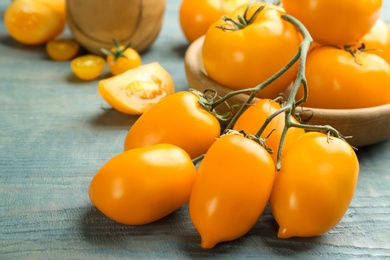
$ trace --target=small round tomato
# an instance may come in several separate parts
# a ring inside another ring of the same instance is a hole
[[[249,106],[239,118],[232,129],[239,130],[243,130],[248,133],[255,135],[262,126],[266,119],[281,108],[280,104],[269,99],[260,99]],[[285,124],[285,113],[281,113],[271,120],[271,121],[265,129],[260,137],[265,138],[269,135],[266,141],[266,145],[274,152],[270,155],[276,164],[278,149],[281,137]],[[298,128],[289,128],[285,137],[282,152],[282,156],[287,151],[299,136],[305,133],[304,129]],[[297,123],[299,122],[291,116],[292,122]]]
[[[347,142],[334,137],[329,137],[325,134],[316,132],[309,132],[300,136],[294,144],[282,158],[281,170],[277,172],[270,199],[270,204],[273,216],[279,225],[278,238],[317,236],[326,233],[340,222],[348,208],[353,197],[357,183],[359,171],[359,163],[355,152]]]
[[[281,0],[282,4],[288,14],[290,14],[302,22],[309,31],[315,41],[321,44],[328,44],[340,47],[357,44],[362,37],[368,32],[380,16],[382,8],[382,0],[298,0]]]
[[[182,91],[167,96],[144,112],[132,126],[127,134],[124,145],[125,150],[133,149],[139,147],[144,147],[160,143],[168,143],[176,145],[184,149],[193,159],[205,153],[211,145],[220,134],[221,128],[218,119],[213,115],[204,109],[199,103],[199,97],[193,93],[188,91]]]
[[[108,217],[120,223],[131,225],[140,225],[150,223],[166,216],[179,208],[188,201],[196,173],[196,169],[187,153],[183,150],[173,145],[167,144],[159,144],[154,146],[130,150],[122,153],[109,160],[96,174],[91,181],[89,189],[89,196],[92,203],[104,214]]]
[[[101,57],[96,55],[88,54],[86,55],[80,56],[73,59],[71,63],[71,68],[75,75],[79,78],[83,80],[92,80],[98,78],[101,74],[105,66],[105,60]]]
[[[126,71],[141,66],[141,57],[138,52],[134,49],[127,46],[121,45],[118,41],[114,40],[114,47],[110,51],[103,49],[101,50],[107,55],[106,59],[109,69],[113,75],[118,75]]]
[[[390,27],[383,19],[378,19],[377,21],[371,29],[361,40],[365,45],[367,52],[376,54],[386,60],[390,65]]]
[[[247,14],[248,21],[259,8],[263,8],[252,22],[244,28],[237,28],[230,22],[220,19],[214,23],[206,33],[202,51],[202,56],[206,72],[210,78],[224,86],[235,90],[254,87],[266,80],[283,68],[294,57],[298,50],[300,42],[300,38],[299,34],[294,26],[280,17],[286,12],[280,7],[275,5],[264,3],[254,2],[250,7]],[[259,96],[263,98],[275,98],[282,92],[295,80],[298,66],[297,62],[280,77],[260,92]],[[247,6],[245,5],[226,15],[228,18],[237,19],[238,15],[243,16]]]
[[[115,109],[126,114],[140,115],[155,104],[168,95],[174,93],[175,89],[173,81],[169,73],[157,62],[153,62],[127,71],[116,76],[99,81],[98,90],[99,94]]]
[[[267,204],[269,199],[273,184],[275,175],[275,166],[268,152],[259,144],[252,140],[236,134],[227,134],[215,141],[208,151],[200,164],[192,190],[189,203],[189,211],[191,220],[201,236],[201,248],[211,248],[220,242],[234,240],[246,234],[255,224],[261,215]]]
[[[45,5],[52,10],[59,14],[62,19],[65,20],[66,18],[66,0],[33,0],[40,3],[41,3]]]
[[[57,13],[45,5],[38,1],[30,0],[15,0],[10,3],[4,14],[4,24],[8,32],[12,38],[21,43],[29,45],[35,45],[44,43],[52,39],[58,35],[64,30],[65,20]]]
[[[192,42],[204,35],[211,25],[225,14],[233,11],[240,6],[247,3],[247,0],[183,0],[180,6],[179,12],[179,16],[181,28],[185,36],[189,42]]]
[[[306,66],[306,74],[308,86],[308,99],[304,106],[319,108],[326,108],[345,109],[371,107],[390,103],[390,65],[382,58],[374,54],[357,52],[353,55],[347,51],[333,47],[327,46],[315,47],[309,54]]]
[[[59,61],[64,61],[69,60],[75,57],[78,52],[80,48],[80,46],[76,41],[69,39],[54,39],[56,40],[51,40],[46,43],[46,51],[49,56],[52,60]]]

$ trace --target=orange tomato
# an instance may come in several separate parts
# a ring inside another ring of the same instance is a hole
[[[52,60],[59,61],[64,61],[69,60],[76,56],[80,48],[80,46],[76,41],[69,39],[53,39],[55,40],[51,40],[46,43],[46,51],[49,56]]]
[[[302,22],[309,31],[314,40],[319,43],[333,45],[340,47],[357,44],[362,37],[370,30],[380,16],[382,8],[382,0],[297,0],[282,0],[281,2],[287,13],[295,17]]]
[[[86,55],[80,56],[73,59],[70,65],[72,70],[77,77],[83,80],[92,80],[98,78],[101,74],[104,69],[105,65],[105,60],[101,57],[96,55],[88,54]]]
[[[196,169],[187,153],[183,150],[175,146],[168,144],[159,144],[154,146],[144,148],[134,149],[119,154],[108,161],[96,174],[91,181],[89,189],[89,196],[92,203],[104,214],[108,217],[120,223],[131,225],[140,225],[150,223],[166,216],[179,208],[188,201],[195,176]]]
[[[371,29],[361,40],[365,45],[367,52],[376,54],[386,60],[390,65],[390,26],[382,19],[378,19],[377,21]]]
[[[270,156],[262,146],[252,140],[236,134],[229,134],[223,136],[213,143],[200,164],[192,190],[189,203],[189,211],[191,220],[201,236],[201,248],[211,248],[220,242],[234,240],[246,234],[255,224],[261,215],[268,202],[275,176],[275,166]]]
[[[214,141],[219,137],[221,129],[218,119],[212,114],[203,108],[199,103],[199,97],[188,91],[182,91],[167,96],[142,114],[129,130],[125,140],[124,147],[125,150],[133,149],[139,147],[145,147],[159,143],[170,143],[183,148],[193,159],[205,153]]]
[[[179,19],[181,28],[185,36],[189,42],[192,42],[204,35],[211,25],[225,14],[233,11],[240,6],[247,3],[249,0],[182,0],[179,11]]]
[[[230,23],[220,19],[214,23],[206,33],[202,51],[202,56],[206,72],[211,79],[226,87],[236,90],[247,88],[251,88],[265,81],[280,70],[294,57],[298,50],[300,42],[300,37],[296,28],[291,24],[281,18],[281,15],[285,14],[284,9],[275,5],[259,2],[253,2],[248,11],[247,18],[249,20],[259,8],[264,7],[250,24],[242,28],[236,28]],[[295,80],[298,69],[297,62],[280,77],[260,92],[258,96],[264,98],[275,98],[282,92]],[[225,16],[236,20],[238,15],[243,16],[247,6],[243,6]],[[219,27],[227,28],[224,30]]]
[[[141,62],[141,57],[138,52],[134,49],[128,46],[120,45],[119,41],[114,40],[114,47],[110,51],[103,49],[101,50],[107,55],[106,59],[109,69],[113,75],[118,75],[126,71],[140,66],[142,61]]]
[[[308,107],[339,109],[345,109],[360,108],[376,106],[390,103],[390,65],[383,59],[377,55],[365,52],[357,52],[353,55],[345,50],[329,46],[321,46],[313,49],[308,56],[306,66],[306,75],[308,86],[308,99],[304,105]]]
[[[33,0],[35,1],[43,4],[50,8],[52,10],[59,14],[62,19],[65,20],[66,18],[66,0]]]
[[[261,127],[267,118],[273,114],[281,108],[280,104],[269,99],[261,99],[250,105],[239,118],[232,129],[239,130],[243,130],[248,133],[255,135]],[[272,120],[265,129],[260,137],[265,139],[271,132],[271,134],[266,141],[266,145],[274,152],[270,155],[276,164],[278,149],[281,137],[285,124],[285,113],[281,113]],[[304,129],[298,128],[289,128],[287,132],[282,150],[282,155],[290,148],[299,136],[305,133]],[[295,123],[299,123],[294,117],[289,118]]]
[[[115,109],[126,114],[140,115],[155,104],[168,95],[173,93],[175,89],[173,81],[169,73],[157,62],[152,63],[134,68],[113,77],[104,79],[99,81],[98,90],[99,94]]]
[[[334,137],[329,138],[326,134],[315,132],[309,132],[299,137],[295,143],[283,157],[281,169],[276,175],[270,199],[270,204],[273,215],[279,225],[278,238],[317,236],[326,233],[340,222],[348,208],[353,197],[357,183],[359,171],[359,163],[355,152],[347,142]]]
[[[65,20],[55,11],[51,9],[46,5],[34,0],[16,0],[11,2],[5,11],[4,16],[4,24],[8,32],[12,38],[21,43],[29,45],[35,45],[44,43],[54,38],[64,30]]]

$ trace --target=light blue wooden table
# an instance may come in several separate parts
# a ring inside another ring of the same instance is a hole
[[[239,240],[221,244],[210,250],[201,250],[199,236],[189,218],[186,205],[166,218],[146,226],[124,226],[107,219],[91,205],[87,192],[92,176],[107,160],[122,151],[125,136],[136,117],[105,109],[106,105],[97,92],[97,81],[83,82],[74,77],[67,62],[55,63],[48,59],[43,46],[27,47],[16,42],[9,37],[3,25],[3,12],[9,0],[0,0],[0,213],[0,259],[140,259],[227,258],[234,259],[247,257],[268,259],[287,258],[311,259],[334,258],[338,259],[390,257],[390,141],[360,149],[358,153],[361,169],[357,190],[351,205],[342,221],[330,232],[320,237],[282,240],[276,237],[277,227],[268,208],[253,230]],[[188,89],[184,69],[183,58],[187,45],[178,23],[179,0],[168,0],[164,24],[159,37],[150,50],[142,56],[144,63],[158,61],[172,76],[178,90]],[[382,16],[390,23],[390,0],[384,0],[385,10]]]

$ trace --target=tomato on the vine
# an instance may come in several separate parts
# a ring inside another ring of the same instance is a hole
[[[377,21],[371,29],[361,40],[365,45],[367,52],[376,54],[386,60],[390,65],[390,26],[382,19],[378,19]]]
[[[89,189],[89,194],[91,202],[104,214],[108,217],[120,223],[131,225],[140,225],[150,223],[166,216],[179,208],[189,200],[190,195],[196,172],[196,169],[187,153],[179,147],[168,144],[159,144],[153,146],[129,150],[121,153],[111,159],[105,164],[101,168],[92,179]]]
[[[306,69],[306,74],[308,86],[308,99],[304,106],[319,108],[326,108],[345,109],[371,107],[390,103],[390,65],[383,59],[377,55],[366,52],[357,51],[353,54],[345,50],[329,46],[321,46],[313,49],[309,54],[307,58]]]
[[[144,147],[159,143],[168,143],[176,145],[184,149],[193,159],[205,153],[211,145],[220,134],[221,128],[218,119],[212,114],[203,108],[199,103],[199,97],[193,93],[186,91],[182,91],[167,96],[154,105],[142,114],[129,130],[125,140],[124,149],[127,150],[139,147]]]
[[[169,73],[157,62],[151,63],[134,68],[115,76],[108,78],[99,81],[98,88],[99,94],[115,109],[126,114],[139,115],[143,113],[148,109],[157,103],[163,98],[175,92],[175,87],[172,79]]]
[[[257,133],[262,126],[266,119],[281,108],[280,104],[275,101],[268,99],[260,99],[249,106],[239,118],[232,129],[238,130],[242,130],[253,135]],[[276,164],[277,154],[280,141],[285,124],[285,113],[283,112],[272,119],[265,129],[260,137],[265,138],[269,136],[266,140],[266,145],[274,152],[270,155]],[[290,127],[288,130],[283,143],[282,156],[287,151],[299,136],[305,133],[305,129]],[[295,118],[291,116],[292,123],[299,123]]]
[[[99,77],[103,71],[105,66],[105,60],[101,57],[97,55],[89,54],[81,56],[80,56],[73,59],[70,65],[72,70],[77,77],[83,80],[91,80],[95,79]]]
[[[247,233],[255,224],[261,215],[268,202],[272,188],[275,176],[275,166],[268,152],[258,143],[239,134],[227,134],[216,140],[207,152],[199,167],[195,181],[192,190],[189,203],[189,211],[191,220],[201,236],[201,248],[213,248],[217,243],[236,239]]]
[[[279,225],[278,238],[317,236],[326,233],[340,222],[347,210],[354,195],[359,173],[359,163],[356,154],[348,143],[335,137],[329,137],[325,134],[317,132],[308,132],[298,138],[294,144],[283,157],[281,163],[281,169],[276,175],[270,199],[270,204],[273,216]]]
[[[309,31],[315,41],[321,44],[328,44],[340,47],[357,44],[364,34],[368,32],[380,16],[382,8],[382,0],[297,0],[282,0],[281,2],[287,13],[292,15],[302,22]]]
[[[179,11],[179,19],[182,31],[189,42],[193,42],[194,41],[205,34],[208,29],[213,23],[219,19],[225,14],[233,11],[240,6],[247,3],[248,0],[182,0]]]
[[[121,45],[118,41],[114,39],[114,47],[109,50],[102,49],[102,52],[107,55],[106,58],[107,64],[109,69],[113,75],[118,75],[124,72],[135,68],[140,66],[142,62],[140,54],[136,50],[132,48],[128,44],[127,46]]]
[[[213,24],[206,33],[202,49],[202,56],[205,69],[209,77],[223,86],[236,90],[246,88],[251,88],[265,81],[284,67],[294,57],[298,50],[300,42],[300,37],[296,27],[280,17],[285,13],[283,8],[275,5],[264,3],[255,2],[250,5],[246,18],[248,20],[255,16],[252,22],[242,28],[239,26],[234,26],[232,22],[220,19]],[[298,67],[296,63],[280,77],[260,92],[259,96],[265,98],[274,98],[286,89],[295,79]],[[247,6],[247,4],[226,15],[227,18],[235,19],[239,16],[243,17]],[[256,16],[255,12],[263,8]]]
[[[46,43],[46,51],[48,55],[52,60],[59,61],[64,61],[69,60],[75,57],[78,52],[80,48],[80,44],[75,41],[70,39],[53,39],[55,40],[51,40]]]
[[[4,16],[4,23],[5,27],[12,38],[21,43],[29,45],[36,45],[44,43],[54,38],[64,30],[65,25],[65,21],[61,15],[40,1],[28,0],[16,0],[11,2],[5,11]]]

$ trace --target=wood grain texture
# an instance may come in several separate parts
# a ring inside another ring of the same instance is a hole
[[[236,259],[247,258],[282,259],[290,258],[297,259],[372,259],[390,258],[390,140],[357,151],[361,167],[357,190],[347,214],[335,228],[325,235],[312,238],[276,239],[277,227],[268,207],[256,225],[247,235],[235,241],[221,244],[210,250],[201,250],[199,236],[189,219],[187,206],[159,221],[146,226],[124,226],[109,220],[91,205],[87,192],[90,181],[95,172],[110,158],[122,151],[124,139],[128,130],[138,117],[124,115],[109,108],[97,93],[97,81],[85,82],[76,79],[70,71],[69,62],[54,62],[48,59],[43,46],[29,47],[21,45],[10,38],[1,21],[0,26],[0,206],[0,259],[183,259],[206,258]],[[184,52],[188,46],[178,24],[178,8],[181,0],[168,0],[162,31],[150,50],[142,55],[144,63],[158,61],[173,77],[177,90],[188,89],[184,68]],[[390,23],[390,1],[384,0],[385,7],[384,18]],[[9,1],[0,1],[1,19],[5,8]],[[107,67],[104,76],[108,75]]]

